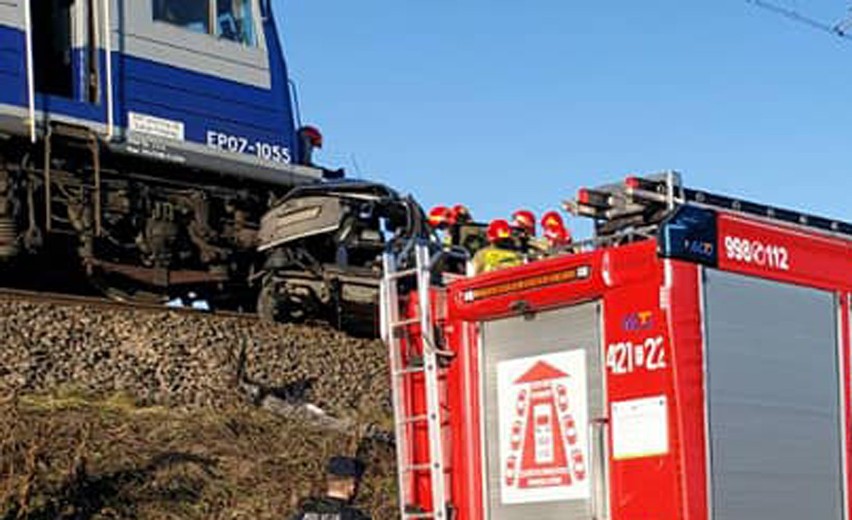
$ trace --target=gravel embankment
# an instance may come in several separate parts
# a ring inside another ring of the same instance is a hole
[[[352,338],[327,328],[283,325],[205,315],[51,304],[0,298],[0,519],[80,518],[203,519],[288,519],[296,500],[322,487],[322,464],[331,453],[360,454],[371,462],[360,504],[378,519],[395,518],[394,453],[382,436],[364,438],[367,424],[384,431],[391,423],[385,348],[380,342]],[[262,406],[270,394],[278,402],[309,403],[326,411],[337,423],[318,422],[286,408]],[[245,388],[261,389],[254,403]]]
[[[328,328],[273,324],[249,320],[169,312],[97,309],[0,299],[0,392],[52,392],[58,388],[105,393],[119,392],[129,394],[142,405],[195,406],[217,406],[232,403],[238,392],[236,382],[240,349],[246,348],[246,378],[297,398],[302,397],[333,414],[373,413],[388,402],[385,347],[380,342],[352,338]]]

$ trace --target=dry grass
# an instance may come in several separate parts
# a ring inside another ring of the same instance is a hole
[[[358,454],[368,461],[369,467],[359,504],[377,519],[395,518],[393,451],[389,446],[340,433],[317,430],[306,424],[240,404],[224,409],[173,409],[162,407],[138,407],[133,399],[122,395],[98,396],[71,391],[60,394],[12,396],[0,402],[0,520],[34,519],[92,520],[126,518],[153,519],[286,519],[299,499],[321,488],[323,462],[334,453]]]

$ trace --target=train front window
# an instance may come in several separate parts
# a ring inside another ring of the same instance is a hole
[[[217,24],[217,35],[221,38],[236,42],[253,47],[256,43],[251,4],[251,0],[216,0],[217,4],[216,16]]]
[[[165,22],[174,25],[196,32],[201,33],[210,34],[211,23],[210,8],[210,0],[154,0],[153,4],[154,8],[153,16],[154,20]]]
[[[153,0],[153,20],[164,22],[196,32],[206,34],[248,46],[255,46],[257,41],[252,10],[252,0]]]

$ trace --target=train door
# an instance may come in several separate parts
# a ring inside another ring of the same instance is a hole
[[[100,92],[99,70],[100,66],[98,36],[99,0],[30,0],[31,15],[34,89],[36,94],[87,104],[93,104],[99,102]],[[54,107],[44,106],[46,111]]]
[[[484,409],[484,500],[489,520],[587,520],[608,518],[608,494],[605,470],[605,442],[596,420],[605,414],[605,394],[600,345],[600,304],[589,303],[522,317],[513,317],[481,323],[481,336],[483,357],[482,386]]]

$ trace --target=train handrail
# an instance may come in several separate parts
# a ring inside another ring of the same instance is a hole
[[[31,142],[36,144],[37,138],[36,134],[35,111],[35,89],[33,49],[33,35],[31,5],[30,0],[26,0],[24,4],[26,39],[26,57],[27,79],[29,126]]]
[[[114,138],[114,111],[112,65],[112,40],[111,19],[110,2],[113,0],[103,0],[104,14],[104,47],[105,59],[106,91],[107,125],[107,140],[110,141]]]

